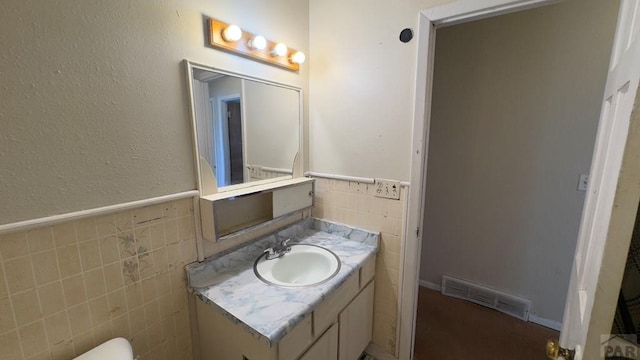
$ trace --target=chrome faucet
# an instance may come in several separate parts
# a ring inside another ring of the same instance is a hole
[[[290,239],[283,240],[280,246],[272,247],[269,248],[263,251],[266,253],[266,260],[270,260],[282,257],[282,256],[291,251],[291,246],[286,245],[289,243]]]

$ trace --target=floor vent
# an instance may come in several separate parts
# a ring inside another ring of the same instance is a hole
[[[470,301],[480,305],[494,309],[522,320],[527,321],[529,316],[529,311],[531,303],[529,300],[521,298],[494,290],[481,285],[475,284],[469,282],[444,275],[442,281],[442,294]]]

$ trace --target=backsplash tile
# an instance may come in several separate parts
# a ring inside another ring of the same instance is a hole
[[[51,249],[53,249],[55,245],[54,246],[53,233],[51,227],[45,227],[29,231],[26,235],[28,242],[29,249],[31,253],[34,253]]]
[[[69,322],[63,311],[54,315],[45,318],[45,330],[47,334],[49,341],[53,344],[58,344],[64,342],[64,340],[71,336],[71,332]]]
[[[87,300],[86,295],[84,283],[84,279],[82,273],[74,276],[62,280],[63,290],[66,306],[72,306],[80,304]]]
[[[87,241],[80,243],[79,248],[80,256],[83,270],[86,271],[94,269],[100,267],[102,264],[99,247],[100,246],[99,242],[91,239],[95,241]]]
[[[45,285],[41,286],[37,288],[38,296],[41,299],[46,299],[46,301],[43,301],[41,305],[42,315],[47,316],[56,313],[65,309],[64,295],[61,281],[55,281]]]
[[[69,222],[65,223],[58,224],[53,226],[53,232],[54,242],[56,247],[60,247],[76,243],[77,241],[75,230],[75,226],[73,222]]]
[[[57,256],[55,250],[46,250],[42,252],[33,254],[31,256],[32,262],[39,265],[34,267],[34,272],[36,285],[43,285],[53,281],[60,278]]]
[[[57,248],[57,256],[59,267],[61,277],[63,278],[76,275],[81,273],[82,269],[78,247],[76,244],[72,244]]]
[[[6,281],[4,268],[0,265],[0,299],[6,298],[9,294]]]
[[[8,298],[0,299],[0,333],[3,333],[15,328],[16,324],[13,316],[11,315],[13,312],[11,304]]]
[[[398,319],[398,292],[401,244],[403,224],[403,211],[407,203],[407,192],[405,188],[401,188],[401,200],[394,200],[375,197],[375,186],[364,183],[330,179],[316,178],[315,189],[315,205],[312,212],[313,217],[333,221],[381,232],[380,247],[376,262],[376,280],[374,314],[374,327],[373,342],[382,349],[395,356],[396,351],[397,325]]]
[[[35,285],[30,256],[24,256],[19,258],[13,258],[5,262],[4,263],[4,270],[7,281],[7,286],[10,294],[14,294],[33,288]]]
[[[26,240],[26,233],[22,232],[23,233],[8,234],[0,237],[0,252],[2,260],[8,260],[17,257],[23,256],[29,254],[29,249],[28,244]]]
[[[37,294],[34,288],[18,294],[14,295],[10,298],[12,304],[16,323],[18,327],[25,325],[34,321],[41,317],[41,311]]]
[[[90,240],[97,238],[97,233],[96,222],[95,218],[88,218],[75,221],[75,225],[77,240],[81,242],[83,241]]]
[[[3,350],[3,355],[7,360],[20,359],[22,358],[21,348],[15,344],[19,344],[18,334],[16,330],[0,334],[0,346]]]
[[[45,332],[44,323],[42,319],[36,321],[19,329],[20,341],[23,345],[23,352],[25,357],[28,358],[44,351],[47,349],[47,337]]]
[[[122,336],[131,340],[136,355],[140,355],[140,359],[171,360],[191,358],[191,341],[184,265],[196,261],[193,209],[191,198],[120,212],[0,236],[0,346],[3,360],[26,360],[33,359],[68,360],[113,337]]]

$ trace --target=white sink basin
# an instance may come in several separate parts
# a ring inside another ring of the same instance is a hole
[[[281,257],[270,260],[266,260],[266,254],[261,255],[256,261],[254,265],[254,271],[258,278],[267,283],[283,286],[294,287],[299,287],[312,285],[321,283],[330,279],[337,274],[340,269],[340,260],[334,253],[327,249],[314,245],[298,244],[296,245],[291,245],[291,251]]]

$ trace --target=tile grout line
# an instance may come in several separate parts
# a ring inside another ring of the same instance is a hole
[[[77,220],[73,220],[73,225],[75,236],[75,243],[77,255],[80,262],[80,273],[74,276],[82,275],[82,290],[84,293],[84,304],[85,302],[89,311],[89,320],[91,325],[91,329],[89,329],[93,338],[93,345],[95,346],[96,339],[95,332],[95,327],[94,323],[93,314],[89,302],[89,298],[86,285],[85,278],[85,272],[84,265],[80,251],[80,243],[77,232]],[[78,356],[77,351],[74,343],[74,354]],[[83,303],[76,305],[77,306]],[[72,337],[73,340],[73,334]]]
[[[104,288],[104,295],[107,301],[108,320],[111,330],[111,335],[114,336],[114,331],[113,320],[111,312],[111,303],[108,296],[109,292],[107,288],[107,284],[106,277],[104,269],[105,265],[102,253],[101,240],[101,234],[99,234],[98,227],[97,223],[94,218],[93,224],[96,237],[95,239],[100,260],[100,264],[99,266],[102,273],[102,277]],[[94,337],[94,343],[95,341],[95,335]]]
[[[48,347],[47,351],[49,355],[51,355],[50,348],[51,348],[48,331],[47,331],[44,319],[43,308],[38,289],[38,285],[35,276],[35,267],[29,244],[28,231],[25,231],[25,239],[27,242],[27,247],[29,250],[29,254],[24,257],[28,257],[31,267],[32,278],[34,286],[33,288],[37,301],[41,316],[40,321],[42,321],[42,324],[45,335],[45,339]],[[25,357],[24,348],[22,341],[19,330],[18,332],[20,345],[23,352],[22,356]],[[38,319],[28,324],[23,325],[23,327],[34,323],[38,321]],[[16,317],[16,330],[20,329],[19,328]],[[53,240],[53,231],[51,227],[51,234]],[[15,316],[15,309],[12,304],[13,311]],[[56,253],[56,264],[58,264],[57,257]],[[54,249],[55,247],[55,241],[54,243]],[[5,275],[6,278],[6,272]]]
[[[14,330],[13,330],[16,334],[20,347],[21,357],[25,358],[23,346],[22,342],[19,335],[17,318],[15,312],[15,308],[13,304],[12,294],[10,289],[8,280],[5,268],[5,263],[6,261],[3,255],[0,252],[0,259],[2,259],[1,263],[3,275],[7,290],[7,298],[11,307],[12,311],[12,315],[14,322]],[[7,333],[11,333],[10,329]],[[25,238],[26,240],[26,233]]]

